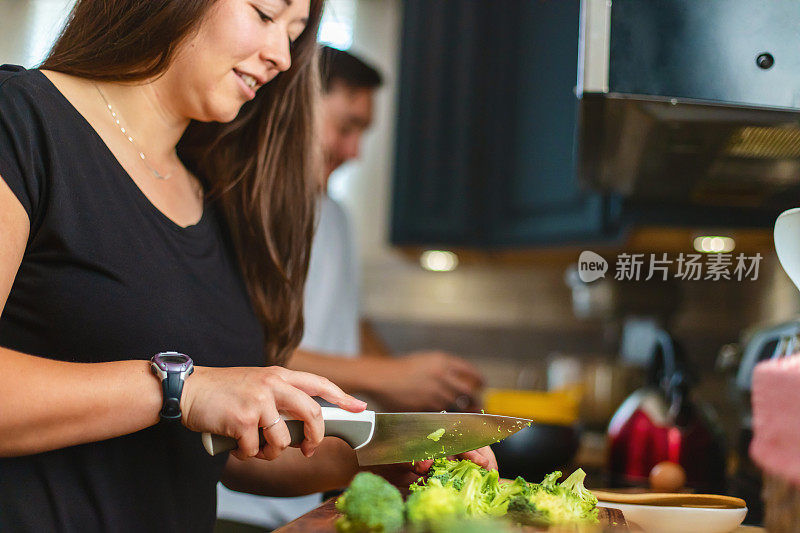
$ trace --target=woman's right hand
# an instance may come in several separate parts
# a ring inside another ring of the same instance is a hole
[[[324,435],[324,425],[319,404],[310,397],[318,396],[351,412],[360,412],[366,408],[366,403],[348,395],[327,379],[313,374],[289,370],[281,366],[266,367],[195,367],[193,374],[186,379],[181,400],[182,423],[192,431],[207,432],[232,437],[238,441],[238,449],[230,453],[242,460],[254,457],[269,460],[275,459],[290,443],[290,434],[284,421],[280,419],[280,412],[304,422],[305,438],[299,448],[309,458],[320,444]],[[267,443],[263,448],[259,448],[259,433],[262,429]]]

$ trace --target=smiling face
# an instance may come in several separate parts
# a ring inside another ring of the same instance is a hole
[[[309,13],[309,0],[217,0],[200,24],[198,31],[182,44],[173,63],[164,76],[172,87],[176,88],[171,96],[182,115],[201,121],[229,122],[235,118],[244,103],[255,97],[255,91],[291,66],[291,45],[305,29]]]

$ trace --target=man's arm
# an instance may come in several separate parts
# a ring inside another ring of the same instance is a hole
[[[326,377],[344,390],[352,394],[372,394],[375,390],[376,386],[374,358],[379,363],[382,358],[374,357],[348,357],[341,355],[314,351],[297,348],[286,365],[289,369],[310,372]]]
[[[368,321],[362,320],[359,327],[361,351],[358,357],[348,356],[298,348],[294,353],[287,365],[290,369],[314,373],[324,376],[338,385],[344,390],[352,394],[376,394],[380,395],[381,391],[376,390],[382,380],[379,376],[383,374],[387,366],[392,366],[388,362],[388,358],[392,357],[391,352]],[[379,358],[387,358],[386,362],[381,362]]]
[[[369,321],[361,319],[360,328],[361,352],[364,355],[388,357],[391,356],[391,352],[386,344],[382,340]]]
[[[293,370],[299,370],[324,376],[350,394],[365,394],[377,400],[383,408],[392,411],[437,411],[458,405],[460,396],[473,402],[483,383],[482,375],[471,363],[447,353],[437,351],[417,352],[401,357],[386,357],[365,355],[360,357],[338,357],[334,355],[297,349],[286,366]]]

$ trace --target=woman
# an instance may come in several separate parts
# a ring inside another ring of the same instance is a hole
[[[320,0],[79,0],[62,35],[39,70],[5,68],[0,71],[0,426],[0,531],[204,531],[213,527],[216,483],[220,478],[235,489],[277,495],[295,495],[342,486],[357,470],[353,452],[337,439],[322,440],[323,426],[314,394],[355,412],[366,406],[323,378],[276,367],[295,348],[302,331],[302,292],[313,225],[313,185],[317,162],[313,152],[314,42],[321,9]],[[153,362],[167,377],[162,384],[151,370],[150,357],[165,350],[178,350],[193,358],[194,369],[181,390],[163,357]],[[239,447],[233,454],[210,458],[201,447],[199,430],[236,437]],[[300,451],[284,451],[290,438],[278,411],[303,419],[306,437]],[[395,467],[402,483],[415,474],[407,467]],[[269,443],[259,449],[259,427]],[[471,455],[487,465],[491,458]]]

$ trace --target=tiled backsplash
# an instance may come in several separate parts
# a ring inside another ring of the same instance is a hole
[[[465,267],[449,273],[430,273],[410,263],[395,262],[387,268],[365,270],[363,303],[365,315],[373,321],[393,349],[400,352],[435,347],[472,357],[502,360],[537,361],[554,352],[584,354],[615,354],[618,350],[621,317],[609,317],[606,321],[577,319],[572,311],[570,290],[563,278],[567,264],[550,264],[526,268],[484,265]],[[743,329],[762,322],[787,319],[797,313],[800,295],[780,268],[774,255],[764,258],[759,278],[754,281],[680,281],[667,289],[678,292],[678,307],[668,323],[668,329],[683,346],[693,362],[706,371],[711,369],[719,348],[724,344],[737,341]],[[619,290],[627,291],[627,300],[644,299],[635,304],[638,312],[647,311],[649,298],[655,300],[673,295],[650,290],[631,282]],[[652,301],[653,310],[662,309],[659,301]]]

